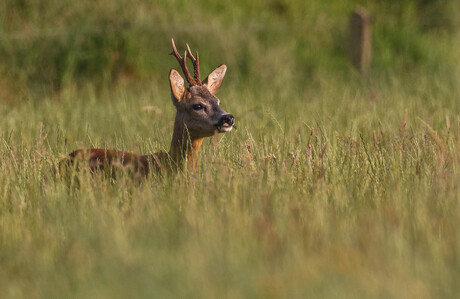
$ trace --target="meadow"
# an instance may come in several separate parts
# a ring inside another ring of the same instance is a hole
[[[450,298],[457,298],[460,290],[460,70],[458,18],[460,11],[455,1],[286,1],[167,1],[78,1],[6,1],[0,4],[0,298],[8,298]],[[152,175],[140,181],[127,175],[111,180],[83,171],[76,173],[78,185],[56,174],[57,163],[76,148],[98,147],[146,153],[169,149],[175,111],[170,98],[168,71],[179,66],[170,54],[170,37],[183,50],[186,42],[199,51],[203,75],[225,62],[229,70],[218,95],[225,110],[235,116],[237,129],[204,142],[196,173],[187,170],[161,176]],[[373,60],[368,72],[362,75],[350,66],[345,55],[348,15],[358,4],[365,5],[373,16]]]

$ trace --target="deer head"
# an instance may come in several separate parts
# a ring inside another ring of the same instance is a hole
[[[175,56],[181,67],[184,75],[189,85],[186,88],[184,80],[177,70],[173,69],[170,70],[169,77],[171,92],[171,97],[177,111],[176,116],[176,125],[183,125],[192,140],[200,138],[212,136],[216,131],[220,133],[231,131],[233,127],[234,119],[233,115],[226,112],[220,107],[220,101],[215,95],[219,90],[224,78],[227,68],[224,64],[218,67],[209,74],[207,78],[201,81],[198,51],[195,58],[188,45],[183,58],[178,52],[172,38],[173,52],[170,54]],[[186,58],[191,59],[194,69],[194,74],[193,78],[187,67]]]

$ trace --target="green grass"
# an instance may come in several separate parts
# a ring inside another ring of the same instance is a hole
[[[449,26],[428,27],[412,23],[437,3],[416,9],[416,0],[400,7],[366,1],[375,14],[386,16],[375,19],[373,66],[365,77],[350,69],[342,50],[348,11],[356,3],[348,0],[335,5],[314,1],[303,4],[292,1],[271,1],[273,7],[258,13],[265,3],[236,1],[234,7],[214,1],[203,1],[208,7],[198,9],[198,16],[207,16],[215,27],[199,35],[166,27],[153,33],[154,41],[137,28],[129,27],[121,39],[132,42],[122,61],[112,64],[98,58],[120,44],[119,34],[91,35],[77,31],[74,46],[68,46],[65,38],[0,40],[3,62],[3,100],[0,106],[0,298],[94,297],[99,298],[153,297],[236,298],[455,298],[460,291],[460,183],[460,111],[458,33]],[[182,49],[186,40],[200,51],[203,73],[224,62],[228,64],[228,74],[218,95],[223,109],[235,115],[238,129],[220,136],[217,145],[208,139],[203,145],[196,174],[185,171],[161,177],[151,176],[140,182],[123,175],[115,182],[83,172],[78,173],[79,186],[55,175],[56,164],[77,147],[103,147],[147,153],[168,149],[175,111],[169,96],[168,70],[178,64],[168,54],[172,34]],[[135,12],[137,25],[154,22],[142,14],[142,4],[153,10],[159,24],[184,24],[192,4],[184,0],[166,5],[140,1],[133,7],[118,11],[122,20]],[[101,17],[84,13],[90,4],[67,8],[71,13],[63,14],[57,1],[44,8],[43,27],[76,15],[92,25],[111,15],[108,1],[96,11]],[[37,7],[17,11],[2,29],[20,30],[21,24],[38,24]],[[77,53],[44,56],[40,54],[59,47]],[[79,70],[73,66],[94,59],[104,63]],[[247,25],[250,18],[265,29],[232,25],[234,20]],[[81,45],[95,56],[81,61]],[[98,45],[85,42],[93,39],[116,38]],[[54,58],[69,62],[64,69]],[[121,74],[117,80],[111,76],[116,68]],[[203,23],[193,18],[194,27]]]
[[[153,296],[162,297],[418,297],[454,297],[458,292],[459,216],[460,138],[458,98],[435,103],[430,86],[414,83],[415,96],[399,86],[373,90],[371,95],[383,93],[376,100],[369,99],[369,91],[340,84],[317,88],[314,96],[293,91],[272,99],[268,90],[259,98],[246,91],[244,104],[235,84],[227,81],[221,93],[222,106],[237,116],[238,129],[221,137],[217,148],[209,141],[204,145],[197,174],[180,173],[162,178],[151,177],[139,184],[124,176],[114,183],[82,173],[78,189],[54,176],[53,169],[58,161],[74,148],[97,146],[148,152],[168,147],[174,111],[169,99],[165,79],[163,91],[147,87],[138,93],[128,93],[123,89],[115,91],[104,99],[96,98],[90,90],[80,95],[69,93],[60,102],[50,99],[1,109],[0,240],[0,288],[3,297],[48,297],[52,296],[103,297]],[[156,105],[163,114],[141,110],[144,105]],[[400,127],[405,108],[408,112],[406,127]],[[311,154],[307,154],[309,136],[312,129]],[[377,133],[378,147],[374,146],[372,131]],[[450,131],[446,130],[445,115],[450,119]],[[419,103],[424,94],[427,98],[424,106]],[[247,152],[246,142],[251,145],[252,153]],[[296,157],[294,166],[289,151]],[[263,158],[272,154],[278,159]]]

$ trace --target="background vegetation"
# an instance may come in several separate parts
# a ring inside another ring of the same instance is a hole
[[[459,1],[318,1],[275,0],[271,1],[112,1],[4,0],[0,4],[0,296],[15,298],[54,297],[242,297],[441,298],[455,297],[460,291],[460,212],[460,110]],[[81,147],[103,147],[147,153],[169,148],[174,110],[169,99],[167,72],[178,63],[169,55],[171,36],[182,50],[186,41],[200,52],[203,74],[224,62],[230,68],[219,96],[225,109],[235,115],[239,129],[219,137],[218,142],[206,141],[197,173],[183,172],[161,178],[154,175],[138,183],[126,175],[113,182],[79,172],[79,187],[54,175],[55,166],[68,152]],[[373,67],[363,76],[350,67],[345,56],[348,15],[359,3],[373,13]]]

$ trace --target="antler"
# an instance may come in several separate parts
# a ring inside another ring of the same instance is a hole
[[[173,38],[172,41],[173,50],[170,54],[170,55],[174,55],[179,63],[186,78],[186,79],[190,86],[201,85],[202,85],[201,78],[200,80],[199,59],[198,52],[196,52],[196,59],[192,54],[190,48],[187,43],[187,51],[185,51],[184,56],[183,58],[178,52],[175,45],[174,40]],[[191,74],[187,67],[186,60],[187,56],[191,59],[194,67],[194,76],[193,78]]]
[[[199,65],[199,58],[198,51],[196,51],[196,60],[195,58],[192,54],[189,46],[187,42],[186,47],[187,45],[187,54],[188,56],[192,61],[194,68],[194,77],[199,83],[200,86],[201,84],[200,72]]]

